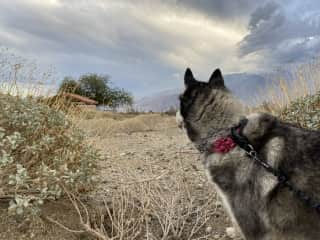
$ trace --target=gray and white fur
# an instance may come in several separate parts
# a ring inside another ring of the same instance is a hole
[[[223,201],[226,209],[244,239],[249,240],[310,240],[320,239],[320,214],[313,209],[307,206],[288,190],[279,184],[277,178],[268,172],[249,158],[244,151],[237,146],[225,154],[207,152],[203,154],[203,163],[210,178]],[[320,202],[320,131],[313,131],[305,129],[283,122],[271,115],[263,113],[255,113],[247,116],[248,122],[243,131],[258,152],[260,158],[267,162],[275,168],[284,171],[294,185],[314,199]],[[236,100],[225,86],[223,78],[219,69],[215,70],[208,82],[200,82],[195,79],[190,69],[186,69],[185,78],[185,90],[180,97],[180,111],[188,137],[197,146],[201,146],[202,142],[208,138],[208,133],[215,133],[224,132],[239,121],[245,113],[244,107]]]

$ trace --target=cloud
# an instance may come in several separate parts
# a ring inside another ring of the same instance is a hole
[[[187,2],[175,1],[138,1],[134,3],[127,1],[93,1],[89,4],[85,1],[34,1],[14,1],[3,4],[0,13],[1,26],[0,37],[2,43],[17,50],[20,54],[29,55],[43,63],[52,64],[60,71],[68,75],[76,75],[91,71],[105,72],[111,75],[114,81],[122,85],[140,87],[143,91],[153,86],[159,88],[166,88],[170,85],[182,85],[170,76],[174,74],[181,72],[188,66],[195,68],[201,73],[207,72],[216,67],[221,67],[227,71],[240,71],[246,69],[251,63],[245,61],[239,65],[235,51],[237,42],[241,40],[245,32],[245,27],[231,21],[225,21],[229,18],[221,12],[230,12],[231,16],[236,17],[234,10],[238,5],[226,0],[226,6],[216,1],[203,1],[196,4],[191,1]],[[241,9],[245,12],[245,4]],[[211,11],[204,14],[205,9]]]
[[[270,19],[275,12],[276,12],[279,7],[279,6],[277,3],[273,2],[269,2],[264,5],[265,6],[258,7],[252,14],[249,23],[249,29],[254,29],[257,27],[260,22],[270,20]]]
[[[264,5],[257,8],[251,15],[248,27],[248,33],[239,44],[239,56],[245,57],[251,54],[256,54],[264,57],[268,65],[277,66],[284,64],[302,62],[318,56],[320,47],[320,10],[318,5],[310,1],[304,2],[290,1],[290,8],[286,7],[289,2],[269,2]]]
[[[221,67],[224,73],[239,72],[252,72],[264,69],[272,62],[279,63],[301,60],[310,56],[318,50],[319,14],[315,9],[320,9],[312,2],[301,3],[293,0],[270,2],[266,1],[242,0],[237,1],[229,0],[222,1],[218,0],[156,0],[152,1],[142,0],[133,1],[117,0],[70,1],[54,0],[43,1],[37,0],[13,0],[2,3],[0,10],[0,42],[24,57],[36,60],[40,66],[53,66],[59,74],[59,80],[65,75],[79,76],[84,73],[93,72],[111,75],[113,81],[116,85],[130,89],[139,96],[152,92],[182,86],[182,75],[186,67],[191,67],[200,79],[205,80],[214,68]]]
[[[259,1],[253,0],[236,0],[238,1],[230,0],[223,0],[225,1],[217,0],[200,0],[196,1],[192,0],[177,0],[176,3],[179,6],[185,7],[186,9],[190,9],[193,11],[197,11],[211,18],[218,19],[221,21],[233,22],[236,20],[238,23],[240,19],[242,21],[247,21],[248,16],[254,9],[265,1],[263,0]]]

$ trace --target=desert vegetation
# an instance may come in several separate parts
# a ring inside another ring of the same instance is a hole
[[[11,198],[9,205],[9,213],[21,215],[28,211],[36,212],[45,201],[51,199],[58,199],[62,194],[62,186],[68,189],[78,190],[89,189],[94,181],[95,172],[98,153],[87,145],[84,140],[85,136],[83,132],[73,127],[71,122],[66,117],[63,113],[30,99],[21,99],[10,95],[0,94],[0,106],[1,110],[0,117],[1,124],[0,133],[1,158],[0,167],[2,198]]]
[[[126,106],[130,107],[133,103],[133,97],[130,92],[120,88],[116,87],[111,87],[110,77],[106,75],[100,75],[92,73],[90,74],[85,74],[79,77],[79,79],[75,79],[71,77],[65,77],[61,83],[58,91],[61,95],[61,93],[75,93],[79,95],[88,97],[96,101],[103,106],[107,106],[114,110],[121,106]]]

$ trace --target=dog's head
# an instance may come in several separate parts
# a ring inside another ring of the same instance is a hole
[[[240,112],[242,115],[242,107],[238,102],[234,100],[229,91],[226,87],[220,70],[216,69],[212,74],[208,82],[202,82],[195,79],[190,69],[188,68],[185,73],[184,79],[185,87],[185,91],[180,96],[180,112],[183,120],[183,124],[191,141],[198,141],[200,138],[205,137],[209,130],[227,127],[234,123],[236,114]]]

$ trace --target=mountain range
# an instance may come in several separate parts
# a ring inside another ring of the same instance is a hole
[[[229,90],[243,102],[246,104],[254,104],[258,99],[262,99],[263,90],[267,88],[269,81],[265,76],[256,74],[242,73],[236,73],[232,74],[228,74],[224,76],[225,84]],[[145,111],[162,112],[167,110],[172,107],[177,108],[179,104],[178,95],[184,91],[181,89],[172,89],[170,90],[162,91],[152,95],[153,96],[146,96],[136,101],[135,105],[135,109],[139,111]]]

